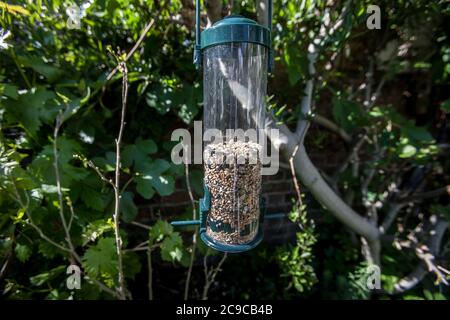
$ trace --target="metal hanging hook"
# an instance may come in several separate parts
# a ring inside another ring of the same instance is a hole
[[[195,11],[196,15],[196,32],[195,37],[196,41],[194,51],[193,58],[193,62],[196,66],[197,69],[200,69],[202,63],[201,48],[201,38],[200,23],[201,25],[200,17],[200,13],[201,9],[200,4],[200,0],[196,0],[196,7]]]

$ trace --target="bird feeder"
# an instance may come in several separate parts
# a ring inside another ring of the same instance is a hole
[[[272,65],[270,22],[268,27],[263,26],[252,20],[242,16],[232,15],[226,17],[200,33],[200,15],[199,0],[196,1],[196,44],[194,52],[194,62],[203,72],[203,101],[204,105],[203,124],[204,140],[203,144],[204,184],[204,196],[200,201],[200,221],[175,221],[172,225],[200,225],[200,237],[206,245],[222,252],[243,252],[251,249],[260,243],[263,237],[262,227],[263,211],[261,200],[261,186],[262,150],[260,142],[263,134],[265,115],[265,101],[267,82],[267,75]],[[271,22],[271,1],[269,1],[268,21]]]

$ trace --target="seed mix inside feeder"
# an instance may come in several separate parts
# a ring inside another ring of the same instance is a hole
[[[221,243],[237,245],[251,242],[257,234],[259,225],[260,209],[261,175],[260,146],[252,142],[230,141],[224,144],[209,144],[205,151],[205,182],[211,195],[211,204],[206,223],[206,234],[213,239]]]

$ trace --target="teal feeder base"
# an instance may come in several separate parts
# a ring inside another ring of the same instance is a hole
[[[202,240],[206,245],[218,251],[230,253],[240,253],[248,251],[256,247],[263,239],[263,232],[262,225],[264,220],[265,210],[265,204],[262,198],[259,206],[261,211],[258,231],[254,239],[248,243],[242,244],[226,244],[219,242],[206,234],[206,223],[207,215],[211,207],[211,195],[207,186],[204,183],[204,197],[199,201],[200,207],[200,220],[171,221],[171,225],[175,227],[186,226],[200,226],[199,233]]]
[[[248,251],[254,248],[262,241],[263,237],[263,232],[261,227],[260,227],[256,236],[255,239],[248,243],[244,244],[233,245],[229,244],[223,244],[218,242],[207,235],[205,231],[201,232],[200,236],[203,242],[208,246],[218,251],[230,253],[240,253]]]

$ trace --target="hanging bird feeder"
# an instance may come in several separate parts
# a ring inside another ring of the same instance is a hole
[[[250,250],[259,244],[263,238],[262,223],[264,215],[261,200],[261,173],[262,165],[261,156],[262,152],[261,143],[265,120],[265,99],[268,73],[272,67],[271,32],[271,1],[269,1],[268,15],[269,27],[263,26],[252,20],[242,16],[230,15],[212,25],[200,33],[200,1],[196,0],[196,44],[194,52],[194,62],[198,68],[203,67],[203,88],[204,116],[203,122],[204,142],[203,146],[204,180],[204,196],[200,201],[200,219],[196,221],[176,221],[171,224],[175,226],[190,225],[200,225],[200,237],[206,245],[222,252],[242,252]]]

